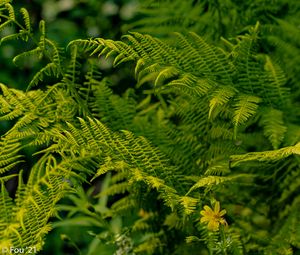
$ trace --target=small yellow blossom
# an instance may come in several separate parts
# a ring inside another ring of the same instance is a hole
[[[142,208],[141,208],[138,213],[138,217],[139,216],[142,218],[147,219],[151,217],[151,213],[150,213],[146,211]]]
[[[221,216],[224,216],[226,214],[226,210],[224,209],[220,211],[220,203],[218,202],[216,202],[214,206],[214,210],[212,210],[209,206],[205,205],[203,210],[200,213],[202,216],[200,220],[201,223],[207,222],[208,224],[207,228],[210,230],[214,231],[218,231],[219,230],[219,226],[220,224],[227,225],[227,224],[226,220]]]

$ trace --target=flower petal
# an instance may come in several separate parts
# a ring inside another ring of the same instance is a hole
[[[214,210],[215,214],[218,214],[220,210],[220,203],[217,201],[214,206]]]
[[[207,228],[210,230],[214,231],[218,231],[219,227],[219,222],[215,221],[209,221]]]
[[[212,217],[213,214],[207,211],[202,210],[200,213],[202,216],[207,217]]]
[[[210,213],[213,213],[213,211],[209,206],[205,205],[204,208],[204,210]]]
[[[208,222],[210,221],[210,218],[206,217],[202,217],[200,220],[201,223]]]
[[[221,217],[226,214],[226,210],[224,208],[219,214],[220,218]]]
[[[225,219],[222,218],[218,221],[225,226],[228,226],[228,224]]]

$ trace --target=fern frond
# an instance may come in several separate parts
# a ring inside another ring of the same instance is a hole
[[[140,220],[135,222],[132,228],[132,229],[133,232],[137,231],[135,232],[140,231],[146,231],[150,229],[151,229],[151,225],[144,221],[144,219],[140,219]]]
[[[42,54],[42,50],[38,47],[29,51],[24,52],[14,57],[13,60],[14,64],[19,65],[20,61],[21,61],[31,56],[36,56],[39,60],[42,57],[41,52]]]
[[[126,195],[128,196],[125,196],[113,203],[111,207],[112,215],[117,215],[126,213],[134,211],[134,210],[138,205],[138,203],[134,197],[130,195]]]
[[[8,12],[9,18],[11,21],[15,21],[15,13],[14,8],[10,3],[6,3],[5,6],[5,7]]]
[[[12,213],[14,204],[7,191],[3,181],[1,181],[1,198],[0,203],[1,207],[0,208],[1,212],[0,229],[1,230],[0,232],[4,231],[8,224],[8,223],[12,221],[13,217]]]
[[[257,35],[257,30],[251,34],[249,34],[242,36],[237,45],[233,48],[232,54],[235,58],[236,63],[235,65],[237,69],[237,79],[238,79],[236,83],[238,87],[243,93],[249,94],[253,94],[260,93],[257,91],[261,90],[262,82],[262,71],[259,63],[255,59]]]
[[[172,89],[176,89],[180,92],[185,92],[183,93],[192,96],[198,95],[199,96],[203,96],[207,94],[208,94],[209,90],[213,88],[215,85],[215,83],[207,79],[202,79],[188,73],[181,76],[180,75],[180,79],[175,79],[171,81],[164,86],[166,88],[170,87]]]
[[[125,194],[128,190],[128,184],[125,180],[125,182],[119,183],[112,185],[107,189],[101,193],[101,197],[103,195],[113,196],[111,195],[121,194]]]
[[[285,202],[296,194],[299,189],[300,185],[300,181],[299,170],[294,168],[290,168],[292,169],[287,169],[289,170],[287,175],[280,184],[280,186],[279,186],[282,191],[278,200],[279,203],[281,203]]]
[[[14,34],[6,35],[5,37],[1,38],[0,43],[0,45],[4,43],[5,42],[10,41],[17,40],[22,38],[22,35],[18,33]]]
[[[7,222],[7,226],[6,230],[1,232],[1,240],[11,240],[14,246],[22,247],[25,245],[31,245],[36,246],[37,250],[40,250],[42,246],[44,237],[49,231],[51,229],[48,225],[49,218],[53,216],[54,210],[54,206],[70,188],[69,183],[64,181],[71,178],[72,174],[68,169],[70,165],[75,163],[70,161],[63,161],[59,163],[51,156],[45,156],[33,168],[29,180],[25,186],[22,181],[20,176],[16,198],[14,202],[14,207],[10,212],[11,218]],[[1,217],[5,216],[1,213]]]
[[[8,27],[12,24],[12,21],[10,20],[8,20],[6,21],[1,24],[0,25],[0,32],[7,28]],[[0,41],[2,45],[2,41],[3,42],[5,37],[1,38],[1,41]]]
[[[7,35],[2,38],[1,39],[0,43],[2,43],[5,41],[17,39],[21,39],[24,41],[28,41],[29,36],[31,36],[31,31],[29,14],[25,8],[21,8],[20,11],[21,15],[23,16],[23,20],[25,24],[25,26],[22,25],[17,21],[16,16],[15,10],[12,4],[8,1],[3,3],[5,12],[9,13],[6,15],[1,13],[1,17],[6,20],[6,21],[1,24],[0,25],[0,31],[8,27],[9,24],[14,25],[19,28],[17,33],[15,33]]]
[[[201,37],[195,33],[190,33],[190,34],[195,43],[195,47],[201,54],[202,52],[202,57],[211,70],[211,74],[214,78],[212,79],[220,81],[224,84],[229,85],[233,84],[232,83],[232,71],[230,66],[223,51],[209,44]]]
[[[44,50],[45,49],[46,41],[46,37],[45,33],[46,35],[45,21],[43,20],[42,19],[39,23],[39,30],[41,34],[40,37],[39,43],[39,47]]]
[[[59,72],[54,76],[59,77],[57,76],[61,75],[62,69],[61,65],[63,61],[62,49],[56,45],[53,41],[48,39],[49,38],[45,38],[44,40],[45,40],[43,44],[41,41],[42,39],[40,39],[40,41],[39,45],[41,45],[45,44],[44,47],[46,48],[44,48],[40,46],[42,50],[47,50],[47,45],[51,49],[50,56],[47,55],[53,63],[55,63],[58,68],[58,70]]]
[[[174,86],[178,84],[178,87],[183,89],[194,86],[196,90],[199,85],[199,90],[207,91],[208,84],[212,84],[212,81],[217,80],[223,83],[231,84],[231,69],[226,57],[222,51],[208,44],[200,37],[192,33],[186,36],[182,35],[177,35],[189,44],[195,54],[191,54],[191,50],[184,48],[185,43],[178,49],[148,35],[144,35],[137,33],[132,33],[123,37],[129,41],[126,43],[117,41],[98,39],[91,42],[76,41],[72,44],[84,45],[89,52],[91,47],[93,51],[90,55],[110,55],[114,53],[116,62],[132,60],[136,62],[135,74],[138,78],[139,84],[149,81],[157,85],[163,82],[161,78],[164,80],[172,80],[164,85]],[[191,65],[191,58],[195,60]],[[198,77],[192,78],[192,74]],[[178,81],[172,81],[175,77]],[[184,73],[179,72],[181,69]],[[184,78],[189,76],[189,79]],[[204,76],[205,78],[198,76]]]
[[[274,149],[278,149],[280,145],[284,138],[287,128],[284,124],[283,116],[283,112],[279,110],[277,110],[273,108],[265,108],[262,113],[260,122],[264,129],[264,134],[270,141]]]
[[[173,178],[169,176],[174,173],[173,167],[169,165],[167,160],[162,156],[160,152],[149,143],[145,138],[141,137],[136,138],[128,131],[124,131],[122,136],[112,132],[99,121],[91,119],[87,122],[80,118],[81,129],[79,130],[69,123],[69,130],[62,133],[53,132],[53,135],[59,139],[59,144],[48,147],[47,152],[53,151],[65,154],[70,150],[78,153],[82,153],[83,149],[90,153],[93,152],[93,155],[100,155],[105,152],[105,155],[109,155],[114,158],[124,161],[128,167],[129,181],[132,183],[143,181],[150,187],[157,189],[167,206],[174,208],[174,204],[178,203],[176,198],[178,197],[177,192],[181,190],[181,184],[177,183],[176,186],[177,191],[172,187],[175,186]],[[122,185],[122,193],[128,185],[124,183],[122,184],[115,184],[112,188]],[[106,168],[105,172],[110,168]],[[118,188],[116,192],[120,191]]]
[[[199,178],[199,180],[191,187],[187,193],[187,195],[194,191],[196,189],[202,188],[204,187],[215,186],[221,184],[225,182],[232,182],[236,180],[241,178],[242,179],[244,178],[245,180],[254,178],[253,177],[253,175],[245,174],[237,174],[237,175],[221,177],[222,176],[207,176]]]
[[[235,88],[227,86],[225,88],[225,86],[215,90],[209,103],[210,110],[209,108],[208,118],[210,118],[215,119],[218,114],[224,106],[224,105],[228,103],[231,98],[237,93],[237,90]]]
[[[190,243],[197,242],[201,242],[202,241],[199,237],[195,236],[187,236],[185,240],[187,244],[188,243],[189,244]]]
[[[27,88],[29,91],[32,87],[36,86],[45,79],[45,76],[50,76],[58,78],[63,75],[62,74],[62,67],[61,65],[63,60],[61,54],[60,50],[55,44],[55,43],[45,37],[45,35],[41,35],[39,43],[37,48],[34,50],[31,52],[35,53],[35,50],[39,53],[39,58],[40,58],[44,55],[50,59],[50,63],[46,64],[46,66],[42,67],[33,77],[30,82]],[[25,56],[29,53],[25,52],[21,54]],[[49,48],[45,47],[49,46]]]
[[[238,126],[244,124],[247,120],[248,122],[249,118],[255,114],[258,107],[258,103],[262,101],[259,97],[248,95],[241,95],[237,97],[236,102],[234,105],[235,110],[233,115],[234,133],[236,138],[237,130]]]
[[[10,3],[11,3],[11,0],[1,0],[0,2],[0,6],[4,5],[5,7],[5,4]]]
[[[180,230],[181,229],[184,227],[184,221],[181,220],[176,212],[175,212],[168,214],[165,219],[164,224],[166,226],[170,229]]]
[[[93,115],[98,118],[115,131],[123,129],[124,125],[129,131],[133,125],[133,120],[136,114],[136,108],[135,110],[136,102],[131,98],[126,99],[122,97],[113,94],[109,86],[110,84],[108,80],[106,79],[99,81],[92,77],[87,80],[87,82],[91,87],[91,91],[95,97],[91,98],[90,108]]]
[[[44,80],[45,76],[49,76],[54,75],[55,77],[58,72],[57,71],[57,67],[55,63],[48,63],[47,65],[37,72],[31,80],[28,86],[28,90],[36,86],[42,81]]]
[[[292,155],[299,155],[300,153],[300,144],[299,141],[296,145],[292,146],[285,147],[277,150],[268,151],[260,152],[253,152],[247,153],[243,155],[234,155],[230,157],[231,162],[231,166],[233,167],[243,162],[252,161],[277,161],[288,157]]]
[[[284,106],[287,104],[287,100],[289,93],[289,89],[283,86],[286,84],[286,79],[285,75],[283,71],[277,64],[272,62],[270,57],[266,55],[265,71],[266,69],[266,80],[265,84],[269,87],[267,96],[272,99],[273,104],[276,104],[275,103],[280,106]]]
[[[30,17],[28,12],[26,8],[22,8],[21,7],[20,12],[23,16],[23,18],[25,25],[26,31],[29,35],[31,32],[31,26]]]
[[[180,198],[180,203],[182,206],[184,211],[183,215],[190,215],[195,212],[196,209],[198,204],[199,204],[199,199],[198,199],[191,197],[188,196],[184,196]]]
[[[287,129],[285,135],[285,139],[284,144],[285,146],[294,145],[299,141],[300,141],[300,127],[298,125],[292,124],[288,124],[286,125]]]
[[[293,245],[293,247],[299,247],[300,245],[300,229],[297,223],[299,220],[299,215],[297,212],[299,209],[299,197],[295,199],[290,207],[290,213],[287,217],[283,225],[282,223],[277,226],[280,228],[278,228],[274,234],[275,234],[271,241],[270,246],[266,247],[266,252],[269,252],[271,250],[277,253],[282,253],[283,250],[291,250]],[[271,253],[266,253],[269,254]]]
[[[205,30],[209,25],[209,20],[216,20],[216,10],[212,11],[210,7],[215,7],[213,3],[208,7],[207,2],[195,2],[188,0],[183,2],[178,0],[174,1],[148,1],[140,2],[140,6],[138,9],[138,16],[135,21],[125,25],[122,30],[125,32],[132,31],[151,34],[152,36],[156,36],[172,42],[172,40],[168,37],[170,32],[176,31],[181,32],[194,31],[202,34],[207,33],[217,32],[215,28],[210,27],[210,29]],[[184,14],[189,13],[189,16]],[[208,8],[211,11],[207,11]]]
[[[212,175],[213,176],[219,175],[220,176],[226,174],[230,172],[229,167],[228,161],[222,160],[217,160],[216,162],[212,162],[206,170],[204,174],[206,176]]]
[[[154,84],[155,87],[161,86],[161,83],[162,85],[164,81],[178,75],[178,70],[175,69],[177,68],[171,67],[166,67],[161,70],[160,71],[155,79]]]
[[[153,254],[158,249],[163,246],[163,242],[162,244],[160,237],[162,233],[149,233],[149,234],[145,236],[145,240],[134,248],[134,252],[138,254],[146,254],[144,253]]]

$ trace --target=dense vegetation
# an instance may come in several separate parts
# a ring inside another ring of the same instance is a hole
[[[216,0],[78,1],[29,1],[22,3],[0,0],[0,88],[0,119],[1,123],[0,172],[1,191],[0,204],[0,251],[4,254],[122,254],[254,254],[277,255],[300,254],[300,85],[300,2],[296,0],[258,0],[254,1]]]

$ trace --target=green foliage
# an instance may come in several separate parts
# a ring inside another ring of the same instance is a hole
[[[0,2],[1,30],[10,29],[1,38],[1,45],[16,40],[22,41],[26,47],[12,58],[14,64],[21,68],[28,59],[36,66],[25,91],[1,84],[0,107],[0,120],[11,125],[1,136],[0,161],[0,249],[34,247],[38,251],[46,252],[52,239],[64,248],[71,249],[70,254],[293,254],[300,250],[299,205],[300,170],[299,166],[300,142],[298,74],[294,66],[288,70],[280,63],[297,63],[298,54],[283,56],[288,47],[294,49],[298,42],[293,39],[284,41],[284,31],[299,33],[290,14],[283,11],[286,1],[274,1],[275,6],[267,5],[265,0],[253,2],[221,1],[145,1],[140,13],[147,16],[136,20],[129,25],[134,31],[124,34],[121,40],[97,38],[71,40],[65,49],[47,35],[46,21],[41,20],[37,28],[32,27],[31,17],[24,7],[18,11],[9,0]],[[104,59],[112,65],[110,71],[100,69]],[[72,229],[85,234],[81,241]],[[157,13],[162,14],[153,26],[152,22]],[[298,14],[297,2],[290,3]],[[171,15],[171,4],[177,13]],[[219,40],[220,35],[232,38]],[[224,15],[229,9],[232,17]],[[219,202],[226,211],[218,209]],[[189,17],[183,16],[192,9]],[[216,205],[212,211],[208,205]],[[212,222],[218,228],[211,229]],[[31,161],[25,156],[30,153]],[[243,14],[246,20],[239,20]],[[207,211],[204,217],[202,207]]]

